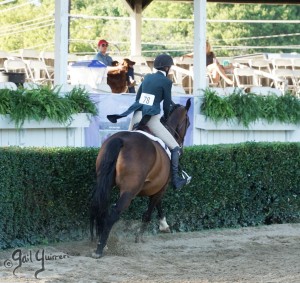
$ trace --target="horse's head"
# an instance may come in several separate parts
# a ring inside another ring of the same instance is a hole
[[[135,64],[135,62],[130,60],[131,59],[126,58],[124,59],[123,60],[122,64],[125,68],[127,73],[128,69],[129,68],[133,68],[133,67]]]
[[[166,124],[167,127],[178,143],[181,148],[183,145],[185,136],[188,128],[190,124],[189,116],[188,115],[188,111],[191,105],[191,100],[190,97],[187,101],[185,106],[178,104],[174,105]]]
[[[130,63],[126,60],[129,60],[131,62],[129,59],[123,59],[123,60],[120,64],[120,62],[115,60],[113,61],[112,62],[111,66],[122,66],[124,67],[123,70],[116,70],[109,73],[115,75],[118,74],[125,73],[125,75],[128,71],[128,67],[129,69]]]

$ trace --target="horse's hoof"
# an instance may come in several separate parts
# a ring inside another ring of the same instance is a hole
[[[136,235],[135,242],[136,243],[144,243],[145,242],[142,236],[138,235],[137,237]]]
[[[97,259],[101,258],[103,256],[102,252],[101,254],[94,252],[92,254],[92,258]]]
[[[166,227],[168,228],[160,229],[160,232],[165,233],[171,233],[171,231],[169,227]]]
[[[145,242],[144,237],[140,236],[139,234],[137,237],[136,235],[135,242],[136,243],[145,243],[146,241]]]

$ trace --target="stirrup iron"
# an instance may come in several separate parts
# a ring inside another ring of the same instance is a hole
[[[192,177],[187,174],[188,173],[183,170],[181,170],[181,172],[182,178],[183,178],[187,181],[186,184],[187,186],[189,184],[192,178]]]

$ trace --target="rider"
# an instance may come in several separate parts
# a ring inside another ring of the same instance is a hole
[[[123,113],[119,115],[108,115],[107,117],[112,123],[116,123],[119,118],[125,117],[131,113],[134,112],[130,125],[129,130],[132,130],[132,125],[137,123],[146,124],[153,133],[155,135],[164,141],[171,151],[171,158],[172,180],[175,189],[181,189],[187,182],[187,180],[181,177],[178,172],[179,158],[181,150],[178,144],[174,138],[161,122],[160,110],[160,104],[163,100],[163,110],[164,114],[162,118],[165,122],[168,118],[172,102],[171,95],[172,81],[167,76],[170,69],[174,63],[172,57],[166,54],[161,54],[156,57],[154,61],[154,68],[158,71],[155,73],[146,75],[137,93],[135,102]]]

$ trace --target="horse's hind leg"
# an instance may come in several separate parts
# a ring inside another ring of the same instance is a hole
[[[93,253],[93,257],[96,258],[100,258],[103,254],[103,250],[107,243],[108,237],[113,225],[118,221],[122,212],[128,207],[130,203],[134,196],[130,193],[123,193],[115,205],[112,206],[110,211],[106,217],[105,218],[103,224],[103,228],[100,235],[99,236],[99,242],[97,245],[97,249],[95,253]]]
[[[106,246],[107,240],[110,232],[114,223],[118,221],[120,217],[120,212],[115,208],[117,207],[113,206],[108,216],[104,221],[104,224],[103,229],[100,235],[99,236],[99,242],[97,245],[97,249],[95,254],[93,254],[93,257],[98,258],[102,256],[104,247]]]

